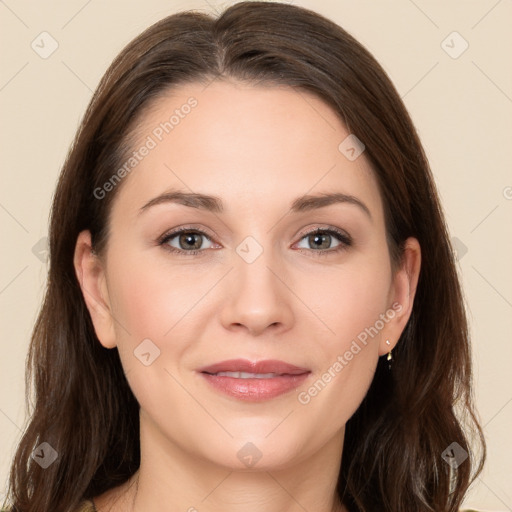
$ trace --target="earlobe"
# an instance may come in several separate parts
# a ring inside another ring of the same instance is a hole
[[[417,239],[412,237],[407,239],[404,248],[401,268],[395,274],[392,287],[390,299],[391,308],[394,312],[393,317],[386,326],[385,330],[382,334],[379,349],[379,355],[383,355],[388,353],[394,348],[407,324],[412,312],[421,266],[421,248]]]
[[[107,286],[106,285],[105,272],[101,261],[97,255],[93,253],[90,232],[87,230],[80,233],[75,246],[74,261],[75,272],[87,307],[93,323],[96,335],[102,345],[106,348],[115,348],[116,342],[113,318],[111,312]]]

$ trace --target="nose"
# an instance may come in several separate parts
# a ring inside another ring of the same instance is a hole
[[[290,329],[294,320],[292,305],[293,294],[287,286],[285,272],[267,255],[269,251],[265,251],[254,261],[250,264],[236,254],[234,258],[234,269],[229,274],[226,284],[228,298],[223,304],[220,316],[224,329],[246,331],[252,335],[257,336],[272,328],[273,334]]]

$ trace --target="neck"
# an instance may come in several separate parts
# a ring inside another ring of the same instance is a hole
[[[325,445],[309,456],[305,456],[278,466],[263,465],[263,458],[252,468],[237,469],[218,465],[211,461],[186,452],[163,436],[157,428],[141,416],[141,463],[139,469],[117,494],[114,506],[99,508],[107,502],[99,497],[96,501],[99,512],[104,512],[157,510],[162,511],[181,510],[189,512],[238,512],[242,510],[246,512],[301,512],[308,510],[318,512],[346,512],[337,499],[336,487],[341,461],[344,432],[339,432]]]

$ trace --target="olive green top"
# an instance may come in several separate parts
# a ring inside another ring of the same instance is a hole
[[[79,505],[79,507],[76,512],[97,512],[92,501],[86,500]]]

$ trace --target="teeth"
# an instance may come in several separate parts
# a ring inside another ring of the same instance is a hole
[[[255,378],[265,379],[272,378],[278,375],[274,373],[263,373],[259,374],[246,372],[235,372],[227,371],[225,372],[219,372],[214,375],[219,376],[224,376],[228,377],[244,379]]]

